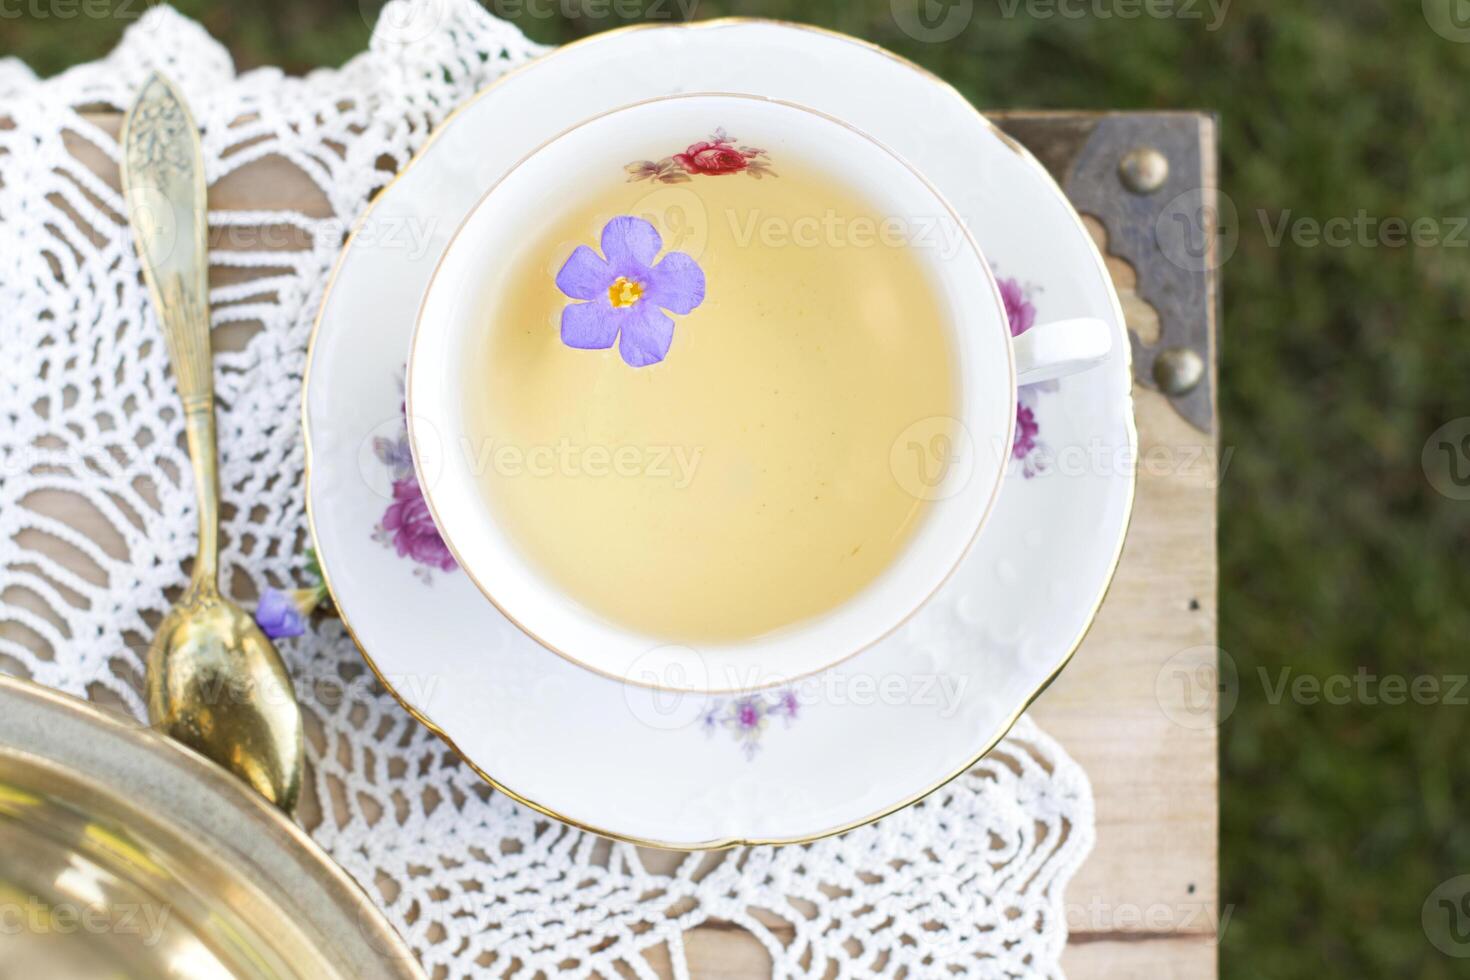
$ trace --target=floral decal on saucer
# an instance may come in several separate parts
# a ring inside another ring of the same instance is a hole
[[[433,521],[415,473],[408,438],[405,408],[402,398],[403,380],[399,377],[400,413],[398,432],[394,438],[379,436],[373,439],[374,456],[387,468],[392,488],[392,502],[373,529],[371,539],[395,550],[398,555],[417,563],[413,573],[427,584],[432,584],[434,571],[455,571],[457,564]]]
[[[650,160],[636,161],[625,166],[630,182],[644,180],[665,183],[677,183],[689,181],[692,175],[714,176],[743,173],[757,179],[777,175],[771,170],[767,152],[759,148],[740,145],[720,127],[708,139],[691,144],[682,152],[654,161]]]
[[[1056,381],[1049,381],[1021,387],[1018,392],[1016,428],[1011,457],[1020,464],[1024,478],[1030,479],[1047,469],[1048,447],[1038,438],[1041,428],[1035,412],[1041,394],[1056,391]],[[1031,328],[1036,320],[1036,308],[1030,297],[1036,291],[1030,286],[1024,286],[1015,278],[998,278],[998,283],[1005,307],[1012,336],[1019,336]]]
[[[691,313],[705,298],[705,274],[693,258],[682,252],[670,252],[654,263],[663,246],[661,236],[650,222],[633,216],[617,216],[608,221],[601,233],[602,256],[587,245],[578,245],[554,279],[561,292],[577,302],[565,306],[561,319],[561,339],[567,346],[579,349],[608,349],[617,340],[622,358],[631,367],[644,367],[664,360],[673,340],[674,322],[666,311],[681,315]]]
[[[797,719],[800,703],[794,691],[786,689],[774,692],[745,695],[732,700],[715,699],[702,717],[703,727],[710,737],[722,729],[735,739],[748,760],[754,759],[760,750],[762,736],[772,718],[783,718],[788,726]]]

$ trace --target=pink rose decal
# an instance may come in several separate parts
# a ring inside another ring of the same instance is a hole
[[[1054,381],[1039,384],[1023,387],[1019,390],[1012,458],[1020,467],[1024,478],[1030,479],[1046,470],[1048,458],[1047,445],[1039,439],[1041,427],[1035,410],[1042,392],[1056,390]],[[1019,336],[1033,327],[1038,312],[1029,297],[1030,289],[1013,278],[998,278],[997,283],[1000,291],[1012,336]]]
[[[653,182],[670,183],[687,182],[692,175],[711,176],[745,173],[758,179],[768,175],[773,176],[766,151],[760,148],[740,145],[720,127],[707,139],[689,145],[684,151],[655,161],[649,160],[636,161],[625,166],[630,181],[648,180]]]
[[[998,283],[1007,315],[1012,336],[1018,336],[1030,329],[1034,325],[1036,314],[1035,306],[1027,300],[1024,291],[1016,279],[1000,279]]]
[[[1015,459],[1024,461],[1037,448],[1037,436],[1039,432],[1039,425],[1036,421],[1034,411],[1024,404],[1019,404],[1018,408],[1015,438],[1012,455]]]
[[[684,153],[674,155],[674,159],[691,174],[719,175],[738,172],[747,169],[748,159],[744,153],[727,144],[700,142],[688,147]]]
[[[373,439],[373,453],[386,471],[392,490],[392,502],[372,530],[371,539],[385,546],[393,548],[397,555],[414,562],[414,575],[426,584],[432,584],[435,571],[451,572],[457,568],[457,564],[434,524],[414,471],[412,456],[408,439],[406,419],[400,415],[400,423],[392,437],[380,436]],[[404,411],[402,400],[403,379],[399,376],[400,414]]]
[[[411,476],[393,482],[393,502],[385,512],[381,520],[381,527],[392,536],[392,542],[399,556],[407,557],[420,564],[446,571],[453,571],[458,566],[434,523],[420,487],[416,480]]]

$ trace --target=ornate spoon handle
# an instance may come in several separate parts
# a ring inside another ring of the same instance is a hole
[[[157,73],[147,81],[125,122],[122,137],[122,180],[131,223],[142,260],[144,277],[158,314],[185,413],[185,426],[194,478],[199,524],[199,545],[193,573],[194,589],[217,589],[218,547],[218,485],[209,307],[207,297],[207,195],[198,131],[181,95],[167,79]]]

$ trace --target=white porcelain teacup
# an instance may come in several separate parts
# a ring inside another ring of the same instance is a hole
[[[1018,385],[1060,377],[1099,364],[1110,351],[1109,332],[1101,320],[1077,319],[1038,325],[1013,339],[1002,298],[990,268],[958,216],[924,178],[881,144],[839,120],[797,105],[745,95],[691,94],[639,103],[589,119],[524,158],[485,194],[454,235],[424,295],[415,331],[407,378],[407,420],[420,482],[444,540],[477,586],[511,621],[546,647],[594,671],[641,685],[681,691],[720,692],[777,685],[832,666],[888,635],[942,586],[979,532],[999,491],[1013,441]],[[936,482],[914,490],[928,502],[926,515],[896,557],[869,585],[833,610],[769,633],[733,641],[693,645],[633,631],[592,612],[531,565],[485,496],[467,414],[469,375],[465,365],[486,327],[481,282],[500,257],[514,253],[529,229],[540,225],[557,190],[624,171],[630,161],[657,160],[662,152],[710,129],[713,119],[772,157],[816,166],[904,224],[930,226],[933,240],[953,247],[915,248],[946,314],[958,401],[953,420],[954,452]]]

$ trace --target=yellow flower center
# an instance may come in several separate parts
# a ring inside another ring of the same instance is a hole
[[[609,286],[608,292],[611,305],[615,308],[625,308],[631,306],[640,299],[644,291],[644,287],[642,283],[620,276]]]

